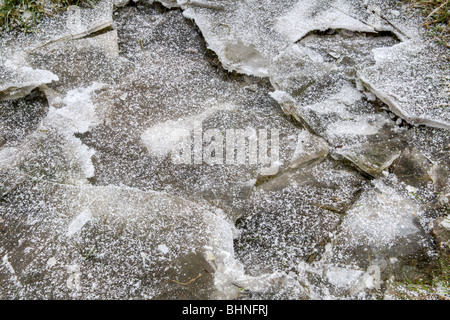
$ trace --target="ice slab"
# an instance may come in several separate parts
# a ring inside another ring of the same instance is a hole
[[[103,11],[71,9],[54,20],[42,34],[14,39],[1,38],[1,64],[10,59],[10,66],[49,71],[60,79],[43,87],[48,103],[33,94],[16,100],[0,102],[4,113],[0,135],[0,230],[5,236],[0,239],[0,279],[5,285],[0,298],[46,298],[239,299],[374,298],[381,292],[387,276],[418,278],[431,274],[437,249],[430,244],[429,224],[448,202],[448,129],[411,127],[389,111],[373,88],[364,86],[359,75],[378,67],[383,58],[399,48],[398,40],[421,39],[409,25],[398,2],[374,1],[188,1],[160,1],[167,6],[180,6],[195,22],[183,18],[181,10],[161,10],[161,6],[142,2],[118,9],[112,25],[112,4]],[[267,156],[273,166],[252,163],[251,151],[240,166],[241,156],[230,157],[225,147],[238,136],[248,134],[248,152],[255,138],[280,137],[279,143],[258,144],[257,160]],[[186,137],[193,138],[188,145],[191,163],[176,163],[169,156]],[[271,78],[275,93],[267,79],[224,72],[219,60],[230,70]],[[361,170],[377,178],[372,185],[348,164],[348,160]],[[238,217],[241,237],[232,224]],[[193,22],[200,25],[206,44]],[[58,23],[64,28],[49,30]],[[92,13],[97,18],[83,20]]]
[[[448,68],[444,62],[444,57],[448,55],[445,49],[435,45],[411,40],[398,45],[390,49],[379,49],[374,51],[376,62],[374,66],[364,69],[358,75],[366,86],[384,102],[400,117],[415,125],[423,125],[450,130],[450,114],[448,110],[449,103],[448,82]]]
[[[36,130],[39,125],[41,120],[45,117],[49,107],[45,94],[41,90],[36,90],[31,94],[21,99],[4,101],[0,101],[0,137],[2,137],[3,143],[0,143],[3,146],[11,146],[19,144],[26,136]]]
[[[70,6],[67,11],[45,19],[37,25],[41,32],[30,34],[17,33],[5,34],[0,40],[1,44],[0,49],[0,72],[2,75],[0,85],[0,89],[1,99],[22,97],[30,93],[34,88],[59,80],[58,76],[46,69],[35,68],[29,63],[28,54],[37,48],[41,48],[59,41],[81,38],[96,32],[110,27],[112,23],[112,14],[113,6],[112,1],[107,0],[98,2],[94,7],[81,10],[78,6]]]
[[[365,180],[357,174],[348,171],[328,159],[320,164],[284,173],[256,187],[252,193],[246,209],[246,213],[238,223],[241,232],[236,245],[236,254],[246,267],[249,273],[256,275],[267,272],[280,271],[284,270],[303,261],[310,261],[321,251],[328,240],[330,235],[339,225],[344,213],[355,199]]]
[[[211,6],[190,6],[184,1],[177,1],[184,10],[185,16],[194,20],[208,43],[208,47],[217,54],[224,67],[228,70],[263,77],[272,76],[271,67],[275,58],[288,47],[315,32],[325,32],[331,30],[342,30],[375,35],[389,32],[405,43],[393,48],[380,48],[375,51],[377,64],[358,73],[360,78],[368,88],[400,117],[413,124],[424,124],[429,126],[448,129],[448,97],[445,93],[447,83],[445,68],[440,68],[435,62],[446,55],[445,49],[427,44],[416,17],[412,16],[402,4],[397,2],[340,0],[329,2],[300,0],[302,1],[279,1],[275,4],[269,1],[247,1],[243,2],[221,1],[221,10],[213,8],[214,2],[205,2]],[[328,54],[338,58],[342,56],[344,63],[354,63],[354,59],[333,50],[332,46],[323,45],[329,49]],[[363,46],[370,46],[374,39],[362,42]],[[370,53],[371,49],[367,48],[364,53]],[[436,94],[441,91],[444,95]],[[354,41],[353,46],[359,43]],[[442,60],[441,65],[446,65]]]
[[[2,76],[0,82],[0,100],[12,100],[22,98],[31,93],[34,89],[43,85],[59,80],[58,76],[49,71],[40,69],[34,69],[28,66],[24,66],[16,65],[9,60],[4,61],[0,61],[0,73]]]
[[[381,270],[381,280],[385,280],[393,276],[400,280],[406,275],[411,280],[426,276],[436,267],[437,257],[433,249],[432,239],[426,229],[429,222],[424,215],[424,211],[417,199],[409,193],[407,189],[395,182],[389,181],[392,177],[373,181],[374,188],[364,192],[347,213],[339,229],[332,238],[329,249],[323,257],[323,261],[328,261],[338,265],[354,265],[364,269],[376,264]],[[411,260],[416,260],[417,264],[411,264]]]
[[[121,54],[130,61],[130,70],[94,99],[93,103],[99,106],[103,121],[98,126],[78,136],[86,145],[96,150],[94,162],[96,175],[91,181],[97,185],[122,184],[146,190],[162,190],[174,194],[205,199],[219,206],[235,217],[239,215],[252,183],[263,169],[271,168],[271,147],[275,155],[275,144],[271,146],[271,139],[277,136],[279,140],[277,158],[287,166],[297,145],[297,127],[286,120],[285,116],[268,94],[268,84],[261,80],[242,76],[234,78],[216,66],[208,54],[201,38],[187,19],[178,11],[159,12],[155,7],[142,5],[138,7],[126,7],[116,16]],[[257,134],[259,154],[269,156],[269,163],[262,162],[260,156],[255,163],[250,163],[248,151],[243,163],[238,163],[237,148],[237,138],[239,130],[248,130]],[[177,142],[189,138],[187,162],[173,161],[173,151],[178,149]],[[227,141],[233,146],[227,153]],[[136,24],[143,25],[142,29],[136,28]]]
[[[59,80],[46,87],[52,89],[47,95],[62,98],[67,91],[80,87],[87,87],[93,82],[114,83],[114,80],[120,78],[127,69],[127,60],[119,57],[119,48],[118,43],[117,30],[113,30],[99,35],[81,39],[73,39],[56,42],[29,52],[28,56],[28,60],[34,68],[42,68],[51,72],[57,76]]]
[[[308,296],[313,299],[378,299],[390,291],[389,286],[392,281],[414,281],[420,279],[428,279],[433,270],[437,269],[437,261],[438,257],[434,249],[433,240],[426,227],[430,220],[426,219],[424,208],[392,175],[387,178],[372,180],[372,186],[365,185],[364,190],[346,213],[339,227],[329,234],[329,240],[316,258],[311,263],[301,262],[296,267],[299,281],[308,289]]]
[[[315,1],[279,1],[275,3],[271,1],[247,1],[239,2],[231,1],[220,1],[221,8],[213,8],[214,2],[206,2],[210,7],[205,6],[187,5],[185,1],[179,1],[186,17],[193,19],[200,29],[206,40],[209,48],[215,52],[226,69],[252,75],[265,77],[270,74],[269,69],[272,59],[288,46],[302,38],[312,31],[324,31],[328,29],[344,29],[361,32],[376,32],[374,27],[367,22],[371,16],[367,10],[367,6],[357,1],[346,1],[340,0],[331,2]],[[382,23],[380,30],[387,27]]]
[[[290,164],[289,165],[289,169],[295,169],[309,164],[313,161],[317,161],[319,162],[325,159],[328,154],[329,148],[327,142],[319,137],[312,134],[306,130],[302,130],[298,135],[298,140],[297,145]]]
[[[5,263],[0,269],[0,277],[3,283],[2,298],[22,298],[97,299],[134,298],[149,299],[198,298],[209,299],[215,292],[213,268],[204,257],[207,247],[215,256],[232,255],[228,250],[233,239],[233,226],[205,207],[182,199],[155,192],[145,192],[125,187],[98,187],[86,186],[78,187],[28,179],[21,184],[20,189],[8,194],[0,209],[3,221],[0,227],[5,236],[0,241],[0,254],[11,268],[5,268]],[[181,285],[193,279],[192,284],[188,286]],[[236,287],[228,299],[237,294]],[[221,296],[226,295],[226,291],[220,291]],[[26,212],[26,219],[21,218]]]
[[[394,160],[398,158],[404,146],[401,133],[387,114],[381,111],[378,104],[364,90],[351,80],[353,71],[360,61],[369,62],[358,54],[360,46],[352,47],[346,43],[350,37],[364,42],[360,35],[351,34],[343,36],[339,34],[334,37],[334,46],[343,48],[339,56],[326,60],[328,54],[322,50],[333,46],[319,47],[317,36],[307,38],[301,43],[292,45],[277,57],[272,67],[271,82],[276,90],[271,96],[278,101],[285,113],[292,116],[312,131],[326,140],[331,146],[330,153],[337,158],[344,158],[354,163],[358,168],[372,176],[376,176],[391,165]],[[392,39],[381,37],[378,44],[391,43]],[[377,45],[376,42],[369,42],[370,45]],[[348,58],[347,64],[343,62]]]

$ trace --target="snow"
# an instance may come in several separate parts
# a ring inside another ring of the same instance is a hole
[[[49,113],[43,123],[44,125],[51,126],[63,133],[83,133],[102,122],[99,116],[96,112],[95,107],[91,100],[91,94],[96,91],[104,89],[108,86],[104,84],[94,82],[92,85],[86,88],[80,88],[69,91],[62,101],[62,107],[58,108],[50,107]]]
[[[157,249],[163,253],[164,254],[168,253],[170,251],[168,247],[166,245],[162,244],[160,245],[158,245]]]
[[[70,223],[68,227],[67,236],[70,237],[72,236],[82,229],[85,224],[89,222],[92,218],[92,215],[88,208],[82,212]]]

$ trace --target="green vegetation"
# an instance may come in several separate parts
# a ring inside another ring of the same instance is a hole
[[[450,266],[442,260],[440,262],[441,268],[440,272],[435,275],[431,281],[426,282],[424,281],[412,282],[406,279],[406,288],[409,290],[418,294],[418,297],[415,299],[437,299],[448,300],[450,297]]]
[[[430,36],[444,45],[450,48],[450,31],[449,27],[450,15],[450,0],[403,0],[409,2],[412,7],[419,9],[424,17],[424,24],[428,31]]]
[[[45,16],[50,16],[65,9],[71,5],[76,5],[82,7],[92,7],[96,0],[0,0],[0,33],[6,31],[18,30],[26,32],[31,32],[34,30],[38,20]]]

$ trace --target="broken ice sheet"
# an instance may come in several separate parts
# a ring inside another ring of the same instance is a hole
[[[89,87],[85,88],[81,87],[68,91],[66,96],[61,100],[60,98],[59,109],[51,106],[47,116],[43,121],[42,125],[55,128],[61,133],[71,135],[75,133],[83,133],[100,124],[103,116],[101,108],[92,101],[96,93],[100,92],[108,87],[107,85],[103,83],[93,82]]]
[[[426,219],[423,215],[423,210],[418,202],[392,178],[373,180],[373,187],[364,191],[345,216],[341,225],[332,237],[330,248],[323,256],[321,262],[330,262],[337,266],[354,265],[364,270],[373,265],[377,265],[381,271],[381,279],[386,281],[391,275],[402,281],[405,276],[412,281],[428,275],[436,266],[437,258],[433,248],[433,243],[431,237],[423,227],[426,223],[421,219]]]
[[[0,85],[0,100],[11,100],[25,97],[27,95],[36,88],[44,84],[50,83],[53,81],[57,81],[60,79],[50,71],[38,69],[34,69],[28,66],[18,65],[14,65],[14,63],[8,60],[4,61],[0,61],[0,72],[1,76]]]
[[[93,82],[114,83],[118,79],[126,72],[128,63],[126,59],[119,57],[119,51],[117,33],[116,29],[96,36],[80,39],[72,39],[53,43],[41,48],[31,51],[28,58],[33,67],[48,70],[57,75],[59,80],[49,85],[48,94],[61,97],[68,91],[80,87],[87,87]]]
[[[354,163],[358,168],[372,176],[377,176],[390,165],[399,156],[404,144],[401,132],[397,130],[394,124],[386,114],[380,111],[378,101],[370,101],[363,90],[358,90],[357,86],[344,74],[345,68],[334,61],[324,62],[323,58],[317,58],[317,54],[302,45],[295,44],[281,54],[274,63],[271,81],[276,91],[270,95],[280,103],[285,113],[290,114],[315,133],[324,138],[332,147],[331,154],[338,159],[344,158]]]
[[[225,137],[227,130],[267,130],[269,140],[273,129],[280,131],[280,159],[287,165],[296,146],[297,127],[288,121],[275,102],[268,95],[268,85],[263,81],[255,80],[255,86],[248,90],[248,84],[241,76],[234,79],[211,63],[201,38],[179,11],[158,12],[154,7],[139,4],[138,7],[126,7],[116,16],[120,45],[123,55],[130,58],[133,65],[131,72],[123,75],[120,81],[94,98],[94,104],[100,106],[105,121],[83,134],[76,134],[84,143],[97,151],[93,159],[96,174],[90,181],[97,185],[122,184],[146,190],[161,190],[186,197],[207,199],[234,216],[238,216],[253,180],[257,178],[259,171],[269,165],[229,165],[225,163],[212,165],[208,164],[203,154],[211,141],[201,141],[200,163],[182,164],[173,163],[170,154],[178,140],[187,136],[195,141],[193,129],[199,123],[200,137],[209,130],[217,130]],[[150,32],[141,33],[133,24],[145,21]],[[266,147],[269,153],[270,143]]]
[[[326,160],[320,164],[293,171],[287,172],[257,187],[251,195],[247,208],[247,214],[243,216],[238,225],[241,230],[240,236],[236,243],[236,255],[244,264],[250,274],[255,275],[275,270],[284,270],[299,262],[312,260],[322,249],[328,240],[330,234],[339,226],[342,216],[355,199],[364,182],[363,178],[357,174],[346,170],[332,161]]]
[[[447,49],[433,44],[426,44],[411,40],[398,45],[390,49],[379,49],[374,51],[376,62],[374,66],[361,70],[358,75],[365,85],[383,101],[400,117],[415,125],[423,124],[428,126],[450,130],[450,115],[448,111],[450,99],[448,92],[448,63],[444,62],[448,54]]]
[[[113,1],[107,0],[102,0],[97,2],[92,7],[82,8],[74,5],[69,7],[65,10],[50,16],[43,15],[37,25],[39,32],[29,33],[13,32],[2,35],[1,40],[2,46],[0,50],[8,50],[13,49],[17,51],[21,50],[25,52],[54,43],[58,41],[80,38],[104,29],[112,25]]]
[[[363,6],[359,5],[354,1],[333,1],[329,2],[300,0],[295,5],[288,13],[278,18],[275,25],[275,30],[288,36],[289,40],[293,43],[301,39],[310,32],[317,30],[324,31],[330,29],[344,29],[352,31],[365,32],[375,32],[375,28],[354,17],[361,16],[362,20],[366,17],[363,13]]]
[[[404,150],[401,157],[396,161],[390,171],[395,173],[399,180],[410,186],[410,193],[416,197],[422,204],[428,216],[433,217],[439,216],[445,214],[450,188],[450,136],[447,130],[434,128],[420,127],[412,127],[407,133],[408,148]]]
[[[378,109],[383,105],[359,84],[357,71],[379,62],[383,54],[415,34],[404,31],[397,2],[344,0],[336,1],[189,1],[164,0],[164,6],[180,6],[195,22],[183,18],[180,10],[165,11],[146,2],[126,6],[116,12],[113,25],[110,2],[100,1],[105,10],[72,8],[44,27],[45,31],[35,37],[22,36],[15,46],[12,39],[2,39],[1,58],[8,57],[14,66],[49,70],[60,79],[42,87],[50,102],[41,115],[32,95],[16,102],[32,99],[29,121],[11,121],[12,126],[2,131],[10,140],[0,140],[1,185],[0,228],[5,237],[0,240],[0,278],[6,285],[0,297],[125,298],[312,298],[344,297],[348,293],[357,295],[380,288],[380,278],[386,276],[386,264],[394,269],[394,274],[417,278],[433,268],[433,248],[422,231],[427,222],[423,204],[410,193],[424,184],[415,180],[406,185],[413,174],[428,174],[430,190],[446,190],[448,132],[442,129],[399,127]],[[273,175],[263,175],[259,166],[175,165],[166,157],[173,147],[164,143],[165,132],[174,141],[191,131],[199,119],[202,129],[226,134],[226,129],[276,129],[280,131],[280,161]],[[380,179],[358,196],[367,181],[345,165],[326,158],[329,152],[336,159],[346,158],[371,175],[400,176],[411,167],[414,172],[391,185]],[[267,80],[226,73],[208,47],[215,51],[226,69],[270,78],[276,90],[272,95],[287,114],[302,122],[309,131],[290,121],[268,94],[271,90]],[[233,247],[234,228],[231,221],[241,216],[242,234]],[[196,29],[196,22],[206,39],[206,45]],[[418,212],[419,219],[411,218],[410,210]],[[369,243],[368,248],[358,247],[359,241]],[[376,250],[367,263],[366,252]],[[234,259],[234,249],[245,265]],[[22,119],[17,113],[11,118]]]
[[[324,244],[323,249],[312,263],[300,262],[296,267],[299,281],[309,288],[309,296],[314,299],[334,299],[338,298],[361,299],[378,299],[388,284],[387,280],[404,281],[421,281],[429,279],[430,275],[437,267],[437,257],[431,236],[423,226],[428,223],[421,206],[392,175],[387,178],[373,180],[371,186],[365,185],[364,190],[343,217],[340,226],[329,234],[328,242]]]
[[[4,101],[0,101],[0,137],[3,137],[4,141],[3,145],[8,146],[17,145],[29,134],[36,130],[42,119],[46,114],[48,110],[48,105],[46,97],[41,90],[36,90],[22,99]]]
[[[210,248],[215,256],[229,256],[232,261],[232,252],[228,251],[232,243],[233,227],[208,207],[164,194],[155,192],[145,192],[131,188],[110,186],[111,187],[73,186],[42,181],[27,180],[17,189],[9,193],[2,201],[0,211],[4,221],[0,227],[4,235],[0,241],[0,256],[7,257],[14,270],[13,276],[4,266],[0,268],[0,278],[4,284],[2,297],[31,298],[51,298],[64,299],[71,298],[96,299],[139,298],[210,298],[214,291],[214,270],[203,257],[206,247]],[[75,280],[72,272],[66,272],[69,265],[79,270]],[[189,286],[179,285],[197,277],[199,278]],[[165,242],[165,247],[159,245],[162,238]],[[51,268],[47,265],[51,258],[53,262]],[[236,295],[236,289],[227,294]],[[223,297],[227,292],[219,292]]]
[[[81,9],[75,6],[71,6],[68,10],[58,14],[52,15],[51,18],[45,18],[38,24],[39,32],[31,34],[15,32],[2,35],[0,39],[0,72],[2,75],[0,82],[0,90],[1,98],[17,98],[22,97],[31,92],[34,88],[59,80],[58,76],[51,72],[45,68],[33,68],[29,63],[28,54],[37,48],[42,48],[50,44],[60,41],[69,39],[80,38],[111,26],[112,20],[112,1],[100,1],[92,8]]]
[[[292,1],[280,1],[268,3],[266,1],[257,3],[253,1],[220,1],[225,10],[214,10],[193,6],[187,6],[183,13],[187,17],[193,19],[205,38],[209,48],[215,52],[226,69],[230,71],[235,70],[239,72],[257,76],[267,76],[271,58],[288,43],[284,36],[273,30],[271,26],[277,16],[286,11],[293,5]]]
[[[324,31],[328,29],[344,29],[361,32],[375,32],[374,27],[365,22],[371,17],[365,5],[358,1],[342,0],[329,2],[319,1],[292,1],[288,0],[278,1],[229,1],[220,1],[223,10],[219,10],[191,5],[181,1],[185,16],[194,20],[204,36],[209,48],[215,52],[226,69],[256,76],[265,77],[270,75],[269,69],[272,60],[289,45],[299,40],[312,31]],[[381,23],[380,29],[389,30],[385,23]]]
[[[326,141],[319,137],[312,134],[306,130],[302,130],[298,135],[297,145],[290,164],[289,165],[289,169],[295,169],[309,164],[313,161],[317,161],[319,162],[325,159],[326,156],[328,155],[329,147]]]
[[[86,184],[88,178],[94,175],[94,168],[91,161],[93,151],[84,145],[76,138],[60,134],[51,129],[42,129],[46,132],[39,131],[27,137],[21,145],[16,147],[4,147],[0,149],[0,167],[2,171],[8,178],[1,181],[0,187],[10,185],[15,180],[20,181],[24,178],[37,180],[44,179],[60,183],[75,184]],[[4,187],[6,192],[11,187]],[[13,183],[13,187],[18,187]]]
[[[91,100],[91,96],[94,92],[103,88],[103,84],[95,83],[87,88],[79,88],[68,93],[61,103],[62,107],[57,109],[53,107],[47,108],[47,103],[38,96],[32,95],[24,99],[26,104],[21,103],[5,102],[6,106],[11,105],[21,108],[15,111],[22,114],[33,113],[32,105],[41,103],[42,107],[37,112],[42,113],[47,113],[32,121],[34,132],[29,129],[25,116],[20,117],[20,121],[14,121],[15,116],[9,116],[7,107],[5,111],[9,127],[5,134],[7,142],[0,150],[0,166],[7,179],[1,181],[1,187],[2,193],[6,193],[18,187],[24,178],[37,180],[44,179],[59,183],[72,184],[83,184],[94,175],[94,168],[91,161],[94,151],[83,144],[75,137],[73,133],[85,132],[100,121],[94,105]],[[29,130],[18,137],[12,134],[25,129]]]

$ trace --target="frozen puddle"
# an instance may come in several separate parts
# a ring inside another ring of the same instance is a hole
[[[440,228],[446,228],[443,218],[449,199],[449,160],[448,108],[434,108],[448,102],[442,87],[442,72],[431,63],[442,50],[426,42],[400,2],[337,0],[326,5],[321,1],[194,1],[174,0],[135,2],[104,0],[92,9],[71,9],[41,24],[38,35],[21,35],[19,42],[8,36],[1,39],[0,80],[0,265],[1,299],[377,299],[392,296],[392,283],[430,281],[443,251],[435,244],[444,242]]]

